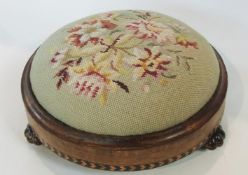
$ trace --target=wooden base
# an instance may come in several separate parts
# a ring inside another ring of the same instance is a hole
[[[225,67],[219,54],[216,51],[220,67],[220,72],[219,83],[214,94],[206,105],[198,112],[192,116],[186,121],[168,129],[148,134],[131,136],[120,136],[100,135],[75,129],[56,119],[50,114],[39,104],[32,91],[29,76],[33,55],[27,64],[24,70],[22,80],[22,91],[23,99],[26,109],[29,124],[25,131],[25,136],[29,142],[38,145],[42,144],[58,155],[68,160],[86,167],[115,171],[132,171],[150,169],[170,163],[182,158],[199,149],[208,149],[212,150],[222,145],[225,136],[224,132],[219,125],[224,111],[224,103],[227,87],[227,75]]]
[[[129,165],[124,166],[100,164],[82,160],[74,158],[59,151],[52,147],[46,143],[43,143],[45,147],[46,147],[59,156],[70,161],[81,165],[86,167],[104,170],[115,171],[136,171],[155,168],[158,167],[171,163],[184,157],[190,154],[197,149],[202,150],[208,149],[209,150],[213,150],[223,145],[225,136],[225,133],[222,128],[220,124],[208,138],[205,143],[200,143],[199,145],[184,153],[164,161],[150,164],[137,165],[127,166]],[[30,125],[27,125],[27,127],[25,130],[25,138],[26,136],[28,142],[32,144],[39,145],[43,144],[42,143],[35,132]]]

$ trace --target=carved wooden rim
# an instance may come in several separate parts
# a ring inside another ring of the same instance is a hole
[[[125,147],[125,150],[148,147],[155,145],[159,145],[179,138],[194,132],[203,126],[206,122],[210,120],[213,115],[217,112],[223,102],[224,101],[227,89],[227,74],[225,66],[221,57],[217,51],[213,48],[215,52],[219,62],[220,69],[220,73],[219,82],[215,92],[206,105],[191,117],[185,121],[173,127],[160,131],[147,134],[139,135],[127,136],[123,136],[101,135],[87,132],[73,128],[60,121],[55,118],[44,109],[38,102],[36,98],[33,93],[30,81],[30,72],[32,61],[36,52],[32,55],[25,67],[22,77],[21,89],[22,93],[23,100],[26,108],[36,122],[40,124],[43,128],[52,133],[58,137],[73,143],[78,143],[80,142],[89,145],[99,145],[111,147],[113,150],[116,147],[120,148],[121,146]]]

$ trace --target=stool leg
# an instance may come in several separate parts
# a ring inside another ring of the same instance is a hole
[[[26,138],[29,143],[37,145],[41,145],[42,144],[40,140],[35,132],[29,124],[28,124],[24,132],[24,134]]]
[[[220,124],[214,131],[212,135],[211,135],[207,141],[201,148],[201,149],[205,150],[203,149],[213,150],[217,148],[218,147],[222,146],[224,142],[225,137],[225,133]]]

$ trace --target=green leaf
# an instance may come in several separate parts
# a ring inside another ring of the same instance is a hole
[[[170,75],[160,74],[163,76],[167,78],[175,79],[177,76],[178,75]]]
[[[124,90],[125,90],[126,93],[130,93],[129,92],[128,86],[124,84],[124,83],[117,80],[111,80],[118,85],[118,86]]]
[[[111,35],[118,32],[122,32],[121,31],[120,29],[118,29],[111,31],[110,34]]]

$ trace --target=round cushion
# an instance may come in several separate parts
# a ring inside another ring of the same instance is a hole
[[[219,67],[217,58],[211,46],[202,36],[185,24],[173,18],[157,13],[146,11],[133,11],[113,11],[84,18],[63,27],[50,36],[38,49],[33,60],[30,73],[30,79],[33,92],[41,106],[58,120],[74,128],[88,132],[97,134],[123,136],[145,134],[167,129],[185,121],[198,111],[209,101],[217,86],[219,78]]]

